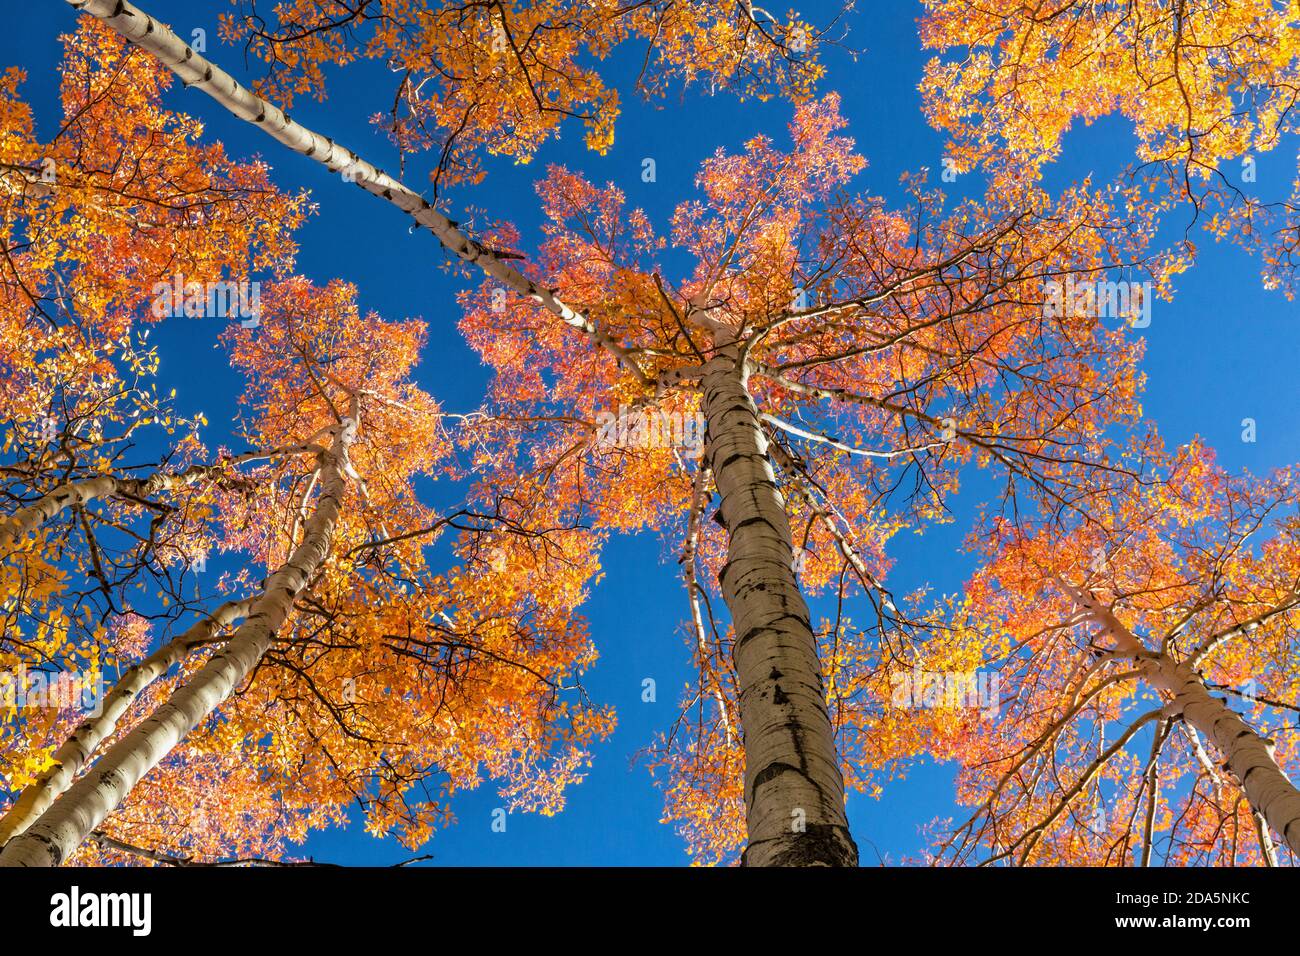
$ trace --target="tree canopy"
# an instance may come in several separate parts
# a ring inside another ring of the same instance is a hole
[[[1192,239],[1196,222],[1248,252],[1280,310],[1292,291],[1296,199],[1258,194],[1242,171],[1293,135],[1295,8],[1271,3],[1064,3],[1055,8],[926,0],[919,23],[921,113],[945,145],[887,186],[875,177],[843,89],[861,81],[849,9],[810,19],[742,3],[284,2],[223,4],[214,40],[117,0],[80,0],[67,7],[55,118],[39,116],[21,68],[0,77],[0,781],[0,864],[290,862],[314,831],[356,824],[417,853],[485,783],[508,813],[561,814],[607,752],[626,706],[592,690],[604,655],[638,641],[691,673],[686,686],[636,688],[661,714],[654,732],[629,744],[661,790],[662,815],[693,863],[847,866],[871,852],[849,807],[946,767],[951,814],[925,820],[906,858],[940,865],[1284,865],[1300,854],[1296,652],[1300,599],[1294,462],[1230,468],[1204,438],[1151,421],[1144,408],[1151,315],[1173,318],[1183,287],[1217,262]],[[606,181],[586,159],[610,155],[636,112],[687,102],[740,115],[744,133],[721,132],[679,193],[631,200],[674,146]],[[639,534],[652,533],[681,587],[640,589],[613,627],[592,615],[608,576]],[[407,230],[446,282],[405,277],[395,313],[368,308],[368,269]],[[1099,174],[1070,163],[1073,127],[1125,116],[1133,163]],[[333,139],[325,99],[367,107],[369,145]],[[358,185],[367,213],[331,235],[329,203]],[[638,616],[666,606],[680,628],[647,633]],[[556,153],[566,127],[581,131],[583,150]]]

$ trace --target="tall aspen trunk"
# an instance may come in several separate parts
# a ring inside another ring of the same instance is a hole
[[[734,345],[710,362],[702,381],[708,459],[721,500],[720,515],[729,537],[728,560],[718,576],[735,631],[734,661],[738,677],[739,710],[746,760],[744,788],[749,838],[742,862],[748,866],[856,866],[858,851],[848,829],[844,790],[810,616],[794,575],[792,534],[767,452],[767,443]]]
[[[1250,727],[1220,699],[1211,695],[1201,676],[1190,661],[1176,661],[1166,653],[1148,651],[1135,634],[1092,594],[1061,581],[1064,588],[1116,642],[1118,652],[1133,657],[1146,681],[1173,697],[1171,710],[1212,742],[1225,759],[1225,767],[1236,776],[1251,806],[1295,853],[1300,853],[1300,792],[1274,760],[1272,745]]]
[[[0,821],[0,847],[27,829],[68,787],[89,761],[97,747],[114,732],[117,723],[147,686],[186,657],[190,651],[212,639],[216,633],[247,614],[251,601],[246,599],[228,603],[126,670],[102,702],[98,712],[80,724],[52,756],[54,764],[25,789]]]
[[[1139,668],[1153,685],[1171,694],[1176,710],[1189,724],[1208,738],[1225,758],[1227,767],[1238,779],[1251,806],[1294,852],[1300,855],[1300,792],[1274,760],[1271,745],[1248,725],[1220,699],[1211,695],[1199,674],[1186,662],[1178,662],[1163,654],[1138,654]]]
[[[291,119],[282,109],[243,86],[234,77],[188,45],[171,28],[126,0],[65,0],[74,8],[103,22],[127,40],[154,56],[188,86],[203,92],[235,116],[250,123],[294,152],[323,164],[332,172],[346,172],[350,182],[393,205],[432,233],[447,250],[523,296],[531,298],[567,324],[579,330],[647,385],[649,381],[628,351],[592,321],[563,302],[550,289],[538,284],[491,250],[479,244],[417,192],[339,143]]]
[[[304,537],[285,563],[270,576],[244,622],[202,668],[146,719],[106,752],[81,779],[66,790],[27,830],[11,839],[0,851],[0,866],[57,866],[67,859],[99,824],[119,805],[136,783],[246,679],[270,647],[277,632],[287,618],[294,601],[327,558],[349,473],[348,453],[360,421],[355,399],[351,415],[338,426],[332,446],[321,455],[321,492],[315,510],[304,526]]]

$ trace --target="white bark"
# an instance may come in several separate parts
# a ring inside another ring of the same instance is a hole
[[[245,680],[270,647],[296,599],[329,554],[349,471],[348,453],[360,421],[355,399],[351,415],[338,425],[332,447],[321,454],[321,492],[314,513],[305,526],[303,539],[283,565],[272,574],[250,609],[249,616],[202,668],[147,718],[115,744],[85,774],[53,803],[26,831],[10,840],[0,851],[0,866],[54,866],[63,863],[121,802],[135,784]]]
[[[191,650],[206,643],[235,620],[246,615],[252,601],[246,599],[227,603],[126,670],[103,700],[99,712],[81,723],[51,757],[55,763],[27,787],[0,820],[0,847],[25,830],[63,793],[86,765],[99,744],[112,735],[118,722],[142,692],[155,680],[186,657]]]
[[[729,561],[721,583],[736,626],[741,711],[747,750],[746,792],[750,840],[745,861],[751,865],[856,865],[857,851],[848,832],[843,789],[808,611],[793,577],[791,533],[765,452],[766,443],[732,351],[730,372],[717,368],[705,378],[705,406],[712,438],[712,463],[731,537]],[[187,84],[199,89],[236,116],[254,124],[278,142],[336,172],[347,170],[358,186],[396,206],[434,234],[447,249],[514,291],[534,300],[614,356],[645,385],[650,383],[629,352],[590,321],[466,235],[418,194],[346,148],[290,119],[280,108],[256,95],[187,45],[172,30],[124,0],[67,0],[72,6],[101,20],[127,39],[155,56]]]
[[[18,509],[0,522],[0,547],[7,547],[33,532],[68,507],[85,504],[101,498],[129,495],[139,499],[147,499],[160,492],[181,490],[206,478],[218,476],[230,467],[261,459],[291,454],[318,453],[322,450],[315,443],[317,435],[297,445],[247,452],[214,465],[192,465],[177,473],[156,472],[144,478],[126,477],[104,474],[63,483],[30,504]]]
[[[709,478],[708,468],[702,466],[697,469],[688,521],[688,532],[681,560],[694,633],[697,646],[702,681],[712,684],[712,693],[728,743],[733,745],[735,738],[722,683],[711,664],[711,654],[700,602],[701,588],[697,578],[696,562],[701,520],[710,496],[706,489]]]
[[[1176,661],[1165,652],[1149,652],[1133,633],[1091,594],[1062,582],[1065,588],[1116,643],[1118,652],[1133,657],[1145,680],[1171,696],[1170,715],[1178,715],[1210,741],[1226,759],[1225,767],[1234,774],[1252,807],[1295,853],[1300,853],[1300,793],[1274,759],[1271,744],[1251,728],[1222,700],[1211,695],[1201,676],[1189,661]]]
[[[1259,843],[1262,858],[1265,866],[1275,868],[1279,866],[1275,846],[1271,838],[1267,822],[1259,812],[1252,809],[1252,818],[1254,822],[1256,835]]]
[[[723,595],[733,619],[740,719],[746,757],[745,785],[748,843],[743,859],[746,866],[857,865],[857,850],[848,830],[844,790],[810,616],[794,575],[792,538],[784,503],[776,484],[757,410],[749,394],[734,345],[710,362],[703,378],[703,408],[707,423],[707,455],[721,500],[721,518],[729,536],[728,561],[720,573]]]
[[[630,353],[588,319],[461,231],[456,224],[407,186],[338,143],[292,120],[283,110],[244,87],[235,78],[192,49],[166,25],[124,0],[66,0],[71,6],[102,21],[132,43],[156,57],[186,84],[203,92],[234,115],[253,124],[295,152],[321,163],[334,172],[346,171],[359,187],[389,202],[430,230],[444,247],[463,260],[473,264],[504,285],[537,302],[566,323],[578,329],[611,354],[644,384],[651,384]]]
[[[840,551],[858,576],[863,586],[870,588],[878,593],[886,610],[895,611],[891,595],[870,571],[850,536],[853,529],[851,524],[825,496],[819,496],[814,486],[792,458],[775,441],[768,445],[787,478],[785,487],[790,489],[789,499],[796,501],[803,499],[814,516],[835,541]]]
[[[0,163],[0,182],[6,192],[13,196],[35,199],[46,198],[54,193],[55,185],[46,181],[33,169],[9,163]]]
[[[102,475],[66,483],[57,487],[31,504],[19,509],[0,524],[0,547],[6,547],[30,534],[67,507],[85,504],[93,500],[114,494],[120,486],[121,480],[111,475]]]
[[[1166,654],[1142,654],[1139,658],[1139,668],[1152,684],[1172,695],[1175,708],[1188,723],[1208,738],[1226,759],[1226,767],[1235,775],[1252,807],[1295,853],[1300,853],[1300,793],[1274,759],[1271,746],[1220,699],[1210,694],[1201,677],[1185,662],[1176,662]]]

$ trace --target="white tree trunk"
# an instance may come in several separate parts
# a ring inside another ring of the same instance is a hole
[[[1295,853],[1300,854],[1300,792],[1274,760],[1271,746],[1220,699],[1211,695],[1199,674],[1185,662],[1176,662],[1166,654],[1139,656],[1139,668],[1152,684],[1172,695],[1175,708],[1187,722],[1208,738],[1226,759],[1226,767],[1236,776],[1251,806]]]
[[[54,764],[29,785],[0,820],[0,847],[25,830],[63,793],[86,765],[100,743],[112,735],[118,722],[142,692],[155,680],[187,656],[191,650],[206,643],[235,620],[247,615],[251,599],[227,603],[126,670],[103,700],[99,712],[82,722],[52,756]]]
[[[647,385],[649,381],[627,350],[585,316],[561,301],[551,290],[541,286],[467,235],[419,194],[339,143],[292,120],[283,110],[244,87],[234,77],[192,49],[172,29],[125,0],[66,0],[71,6],[102,21],[132,43],[153,55],[186,84],[203,92],[234,115],[253,124],[296,153],[320,162],[333,172],[345,172],[356,185],[396,206],[433,234],[446,249],[518,293],[536,301],[561,320],[579,330]]]
[[[721,518],[729,536],[728,561],[718,576],[734,624],[740,719],[746,758],[745,784],[748,842],[742,862],[748,866],[856,866],[857,849],[848,829],[844,790],[809,611],[794,576],[792,534],[767,453],[767,443],[733,346],[709,363],[703,379],[703,408],[707,423],[707,455],[721,500]]]
[[[142,722],[107,751],[99,760],[24,832],[10,840],[0,851],[0,866],[56,866],[65,861],[126,796],[134,785],[247,678],[271,645],[297,597],[328,556],[350,468],[347,454],[357,432],[359,413],[354,400],[352,415],[338,426],[332,447],[321,455],[321,492],[314,512],[304,527],[304,537],[285,564],[272,574],[251,607],[248,618],[198,672]]]
[[[0,546],[6,546],[19,541],[42,526],[65,508],[75,505],[83,505],[93,500],[115,494],[120,486],[121,480],[111,475],[101,475],[96,477],[66,483],[57,487],[31,504],[19,509],[9,516],[0,521]]]
[[[179,491],[204,479],[219,476],[231,467],[252,461],[290,454],[319,453],[321,449],[314,443],[319,433],[301,444],[247,452],[214,465],[192,465],[176,473],[158,471],[145,478],[123,477],[107,474],[65,482],[31,503],[0,519],[0,547],[6,547],[35,531],[68,507],[87,504],[94,500],[128,494],[136,498],[147,499],[157,493]]]
[[[1210,694],[1201,676],[1190,661],[1176,661],[1166,653],[1148,651],[1136,635],[1091,593],[1058,579],[1070,594],[1116,643],[1118,652],[1133,657],[1146,680],[1172,697],[1171,716],[1177,715],[1210,740],[1226,760],[1225,767],[1236,776],[1251,806],[1295,853],[1300,853],[1300,792],[1274,760],[1271,744],[1251,728],[1220,699]]]

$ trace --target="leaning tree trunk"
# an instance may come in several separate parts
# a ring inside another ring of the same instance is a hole
[[[117,491],[121,483],[120,479],[110,475],[101,475],[95,477],[66,483],[54,489],[31,504],[17,510],[14,514],[0,518],[0,546],[5,548],[22,540],[67,507],[86,504],[93,500],[110,495]]]
[[[767,443],[734,346],[725,349],[708,365],[702,383],[708,459],[721,500],[720,518],[729,535],[728,560],[718,576],[735,631],[734,660],[738,678],[739,711],[746,758],[744,789],[749,837],[742,861],[748,866],[855,866],[858,851],[848,829],[844,789],[810,616],[794,575],[792,534],[767,452]]]
[[[0,519],[0,547],[7,547],[36,531],[47,522],[69,507],[86,505],[95,500],[117,496],[125,492],[139,498],[148,498],[158,492],[179,490],[204,478],[220,473],[220,466],[196,465],[175,474],[157,472],[146,479],[123,477],[107,474],[67,482],[53,489],[33,502]]]
[[[146,478],[128,477],[106,474],[65,482],[9,515],[0,517],[0,549],[7,549],[34,532],[67,508],[86,505],[95,500],[129,495],[137,499],[148,499],[159,492],[177,492],[204,479],[220,477],[229,468],[246,462],[283,455],[304,453],[313,449],[317,434],[303,443],[247,452],[214,464],[195,464],[175,474],[159,470]]]
[[[235,116],[246,121],[295,152],[325,165],[332,172],[347,172],[349,180],[366,191],[389,202],[430,231],[445,248],[464,261],[471,263],[505,286],[534,301],[572,327],[579,330],[645,384],[650,384],[630,353],[590,319],[560,300],[553,291],[535,282],[494,251],[474,240],[418,193],[341,144],[291,119],[284,110],[240,84],[235,78],[183,41],[171,28],[126,0],[66,0],[72,7],[101,21],[132,43],[151,54],[189,86],[204,93]]]
[[[1300,792],[1275,761],[1271,744],[1250,727],[1220,699],[1211,695],[1202,678],[1191,662],[1175,660],[1166,653],[1148,651],[1137,636],[1091,593],[1061,580],[1063,587],[1115,641],[1119,652],[1132,657],[1137,662],[1139,671],[1148,682],[1171,695],[1174,712],[1211,740],[1226,760],[1226,766],[1237,778],[1251,806],[1295,853],[1300,854]]]
[[[0,820],[0,847],[27,829],[68,787],[86,765],[100,743],[112,735],[118,722],[143,691],[155,680],[184,658],[195,648],[210,641],[216,633],[247,614],[251,601],[245,599],[227,603],[126,670],[104,699],[98,712],[81,723],[51,757],[55,763],[26,788]]]
[[[1300,793],[1276,762],[1270,744],[1248,725],[1220,699],[1210,694],[1201,676],[1186,662],[1175,662],[1168,654],[1139,655],[1139,669],[1152,684],[1172,695],[1174,705],[1185,721],[1206,736],[1226,759],[1226,766],[1237,778],[1251,806],[1296,854],[1300,854]]]
[[[203,667],[145,720],[108,750],[93,767],[54,802],[27,830],[9,841],[0,852],[0,866],[56,866],[66,860],[98,825],[121,803],[133,786],[242,683],[266,653],[295,600],[328,556],[345,488],[349,449],[357,431],[359,414],[354,401],[352,413],[338,427],[332,447],[321,454],[322,490],[313,514],[304,527],[304,537],[283,566],[270,576],[244,622]]]

